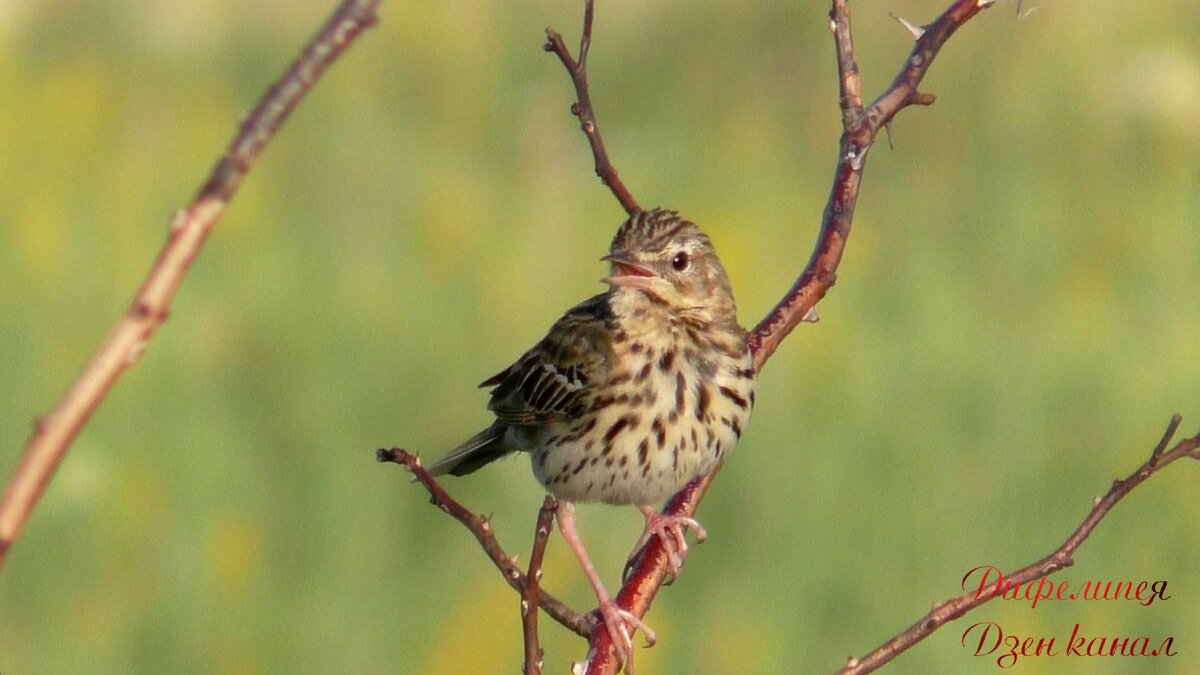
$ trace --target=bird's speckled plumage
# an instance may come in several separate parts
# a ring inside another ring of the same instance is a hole
[[[466,474],[511,451],[530,451],[534,474],[550,493],[563,500],[648,505],[661,501],[713,467],[738,440],[748,421],[754,399],[754,375],[744,329],[738,325],[730,282],[706,234],[673,211],[657,210],[635,214],[620,227],[605,258],[613,264],[609,290],[569,309],[542,340],[509,367],[482,383],[493,388],[489,406],[497,421],[430,467],[431,473]]]

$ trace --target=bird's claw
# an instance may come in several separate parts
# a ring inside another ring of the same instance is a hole
[[[599,610],[601,619],[609,635],[620,663],[628,675],[633,675],[633,646],[632,637],[637,630],[641,629],[646,641],[646,647],[652,647],[657,641],[656,634],[646,623],[632,613],[619,607],[614,601],[608,600],[600,604]]]
[[[667,564],[668,572],[672,578],[676,577],[681,569],[688,550],[684,527],[695,530],[697,544],[707,539],[707,533],[697,520],[688,516],[660,514],[651,507],[646,507],[641,509],[646,521],[644,530],[626,564],[623,577],[627,579],[641,559],[639,554],[653,535],[658,537],[667,556]]]

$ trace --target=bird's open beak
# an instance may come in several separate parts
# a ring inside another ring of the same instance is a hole
[[[613,274],[601,280],[613,287],[620,286],[625,286],[649,291],[651,282],[659,276],[654,271],[642,265],[635,263],[618,253],[603,256],[601,260],[609,262],[614,266],[615,270]]]

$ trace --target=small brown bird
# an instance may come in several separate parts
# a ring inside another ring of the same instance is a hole
[[[647,521],[639,548],[651,535],[660,537],[676,573],[687,550],[683,526],[693,527],[701,541],[705,532],[693,518],[660,515],[653,506],[714,467],[738,440],[749,419],[754,400],[755,376],[744,330],[738,323],[730,282],[707,236],[675,212],[658,209],[634,214],[617,231],[605,260],[611,263],[609,290],[569,309],[542,340],[510,366],[481,384],[492,389],[489,406],[497,421],[429,467],[430,474],[465,475],[514,450],[530,452],[534,476],[561,502],[556,515],[560,528],[593,586],[604,621],[624,664],[631,666],[633,631],[640,627],[652,643],[655,636],[639,619],[617,607],[603,587],[576,531],[573,501],[637,506]]]

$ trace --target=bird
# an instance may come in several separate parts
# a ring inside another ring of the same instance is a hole
[[[658,208],[634,213],[620,225],[603,260],[611,265],[606,290],[569,309],[540,341],[509,366],[479,385],[491,389],[488,406],[496,421],[428,467],[430,475],[464,476],[509,453],[528,452],[535,478],[557,499],[556,522],[596,593],[600,614],[627,672],[632,672],[632,635],[640,628],[651,645],[655,635],[641,620],[616,605],[588,557],[576,525],[574,502],[637,506],[647,523],[635,552],[652,536],[659,537],[668,555],[668,569],[676,575],[688,550],[683,528],[693,529],[699,542],[707,536],[698,522],[690,517],[660,514],[654,506],[718,465],[743,434],[753,409],[756,377],[745,329],[739,325],[730,281],[707,235],[677,212]]]

